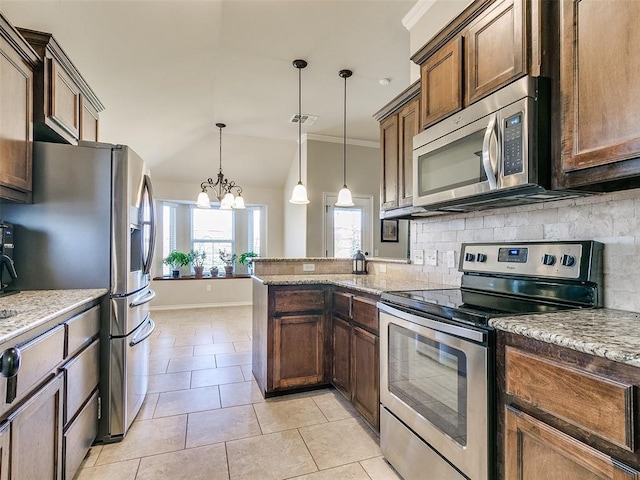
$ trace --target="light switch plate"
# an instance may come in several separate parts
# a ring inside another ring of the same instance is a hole
[[[425,264],[429,266],[437,266],[437,257],[438,253],[437,250],[426,250],[425,255]]]
[[[425,254],[424,250],[418,249],[420,250],[414,250],[413,253],[413,260],[414,264],[419,265],[423,265],[425,264],[425,260],[424,256]]]
[[[455,268],[455,251],[447,251],[446,254],[446,263],[448,268]]]
[[[305,272],[311,272],[315,271],[315,264],[309,263],[303,263],[302,270]]]

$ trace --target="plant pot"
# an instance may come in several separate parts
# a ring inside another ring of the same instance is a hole
[[[195,277],[197,278],[201,278],[203,277],[203,273],[204,267],[202,266],[194,266]]]
[[[230,266],[225,266],[225,276],[233,276],[234,266],[232,265]]]
[[[180,270],[172,270],[172,277],[175,278],[179,278],[180,276]]]
[[[218,269],[217,267],[213,267],[210,269],[210,273],[212,277],[214,277],[218,276]]]

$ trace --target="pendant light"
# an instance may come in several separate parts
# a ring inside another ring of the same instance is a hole
[[[210,199],[206,189],[211,189],[215,197],[220,203],[220,210],[239,209],[246,209],[243,197],[241,196],[242,188],[233,181],[225,179],[222,169],[222,129],[227,126],[222,123],[215,123],[219,130],[219,170],[215,183],[212,178],[208,178],[206,181],[201,183],[201,191],[198,196],[196,205],[200,208],[211,208],[210,203]],[[237,196],[234,197],[233,190],[237,191]]]
[[[346,184],[347,141],[346,127],[347,117],[346,111],[347,99],[347,78],[351,77],[353,72],[350,70],[345,69],[339,71],[339,76],[344,79],[344,117],[343,140],[343,187],[339,192],[337,201],[335,205],[339,207],[349,207],[354,206],[351,193]]]
[[[306,189],[301,180],[301,157],[302,153],[301,142],[301,124],[302,120],[301,107],[301,70],[307,66],[307,62],[304,60],[298,59],[293,61],[293,66],[298,69],[298,116],[297,120],[298,124],[298,158],[299,180],[297,184],[294,188],[289,202],[293,204],[308,204],[309,202]]]

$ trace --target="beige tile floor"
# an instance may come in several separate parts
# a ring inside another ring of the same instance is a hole
[[[147,398],[125,439],[121,443],[93,447],[75,478],[79,480],[153,480],[176,479],[201,480],[270,479],[343,480],[395,480],[399,478],[382,458],[377,437],[349,404],[333,388],[263,400],[251,373],[251,307],[226,308],[165,311],[152,313],[158,328],[152,339],[150,354],[151,374]]]

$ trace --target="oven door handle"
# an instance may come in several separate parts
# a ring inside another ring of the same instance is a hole
[[[409,322],[414,323],[432,330],[443,333],[457,336],[466,339],[480,343],[485,343],[487,340],[487,332],[450,324],[443,321],[433,320],[427,316],[420,316],[408,313],[382,303],[377,304],[379,310]],[[460,321],[458,318],[453,317],[453,320]]]
[[[497,131],[497,115],[493,114],[484,135],[482,150],[482,161],[489,185],[491,191],[497,189],[498,144]],[[495,144],[495,149],[491,148],[492,144]]]

